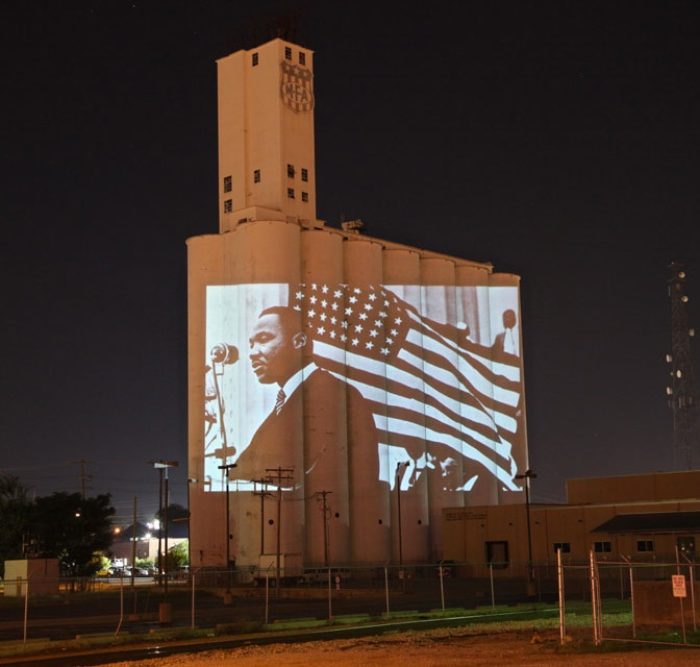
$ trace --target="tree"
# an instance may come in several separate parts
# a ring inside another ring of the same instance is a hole
[[[0,474],[0,575],[4,575],[4,560],[24,558],[24,540],[32,504],[29,498],[28,490],[15,475]]]
[[[173,522],[186,520],[190,515],[186,507],[176,503],[170,503],[167,508],[168,525]],[[158,511],[155,516],[162,522],[166,511]]]
[[[109,494],[84,499],[80,493],[67,494],[60,491],[49,496],[37,498],[32,512],[31,529],[36,542],[36,552],[39,557],[58,557],[62,572],[70,576],[92,576],[99,567],[99,561],[93,557],[96,552],[108,549],[112,541],[111,517],[115,514]]]
[[[168,571],[176,570],[184,566],[189,564],[188,541],[184,540],[171,548],[166,556],[167,560],[167,567]]]

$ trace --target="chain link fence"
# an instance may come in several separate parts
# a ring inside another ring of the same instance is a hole
[[[448,562],[400,566],[312,568],[292,573],[269,568],[200,569],[158,581],[155,577],[70,579],[6,579],[0,605],[0,641],[22,641],[64,639],[97,634],[146,634],[165,627],[185,631],[206,628],[219,635],[328,624],[359,623],[425,615],[475,618],[492,614],[516,618],[539,611],[555,624],[558,611],[561,642],[569,641],[572,635],[592,637],[595,644],[615,640],[698,645],[696,565],[688,560],[677,563],[635,563],[628,560],[598,562],[592,552],[587,562],[568,562],[557,565]]]

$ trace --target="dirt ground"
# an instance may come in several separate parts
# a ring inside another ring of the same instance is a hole
[[[559,647],[558,632],[514,632],[476,635],[460,629],[442,629],[362,638],[264,646],[253,646],[223,651],[216,651],[133,662],[112,663],[109,667],[185,667],[262,667],[270,665],[277,667],[305,667],[309,665],[331,665],[335,667],[410,667],[426,666],[445,667],[469,665],[469,667],[506,665],[510,667],[564,665],[570,666],[639,667],[681,665],[700,665],[700,649],[663,649],[647,647],[636,650],[623,650],[621,645],[606,645],[603,651],[585,650],[572,644],[563,649]]]

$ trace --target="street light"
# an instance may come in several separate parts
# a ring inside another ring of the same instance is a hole
[[[400,485],[401,480],[400,475],[402,466],[406,467],[410,464],[407,462],[398,462],[396,468],[395,474],[397,494],[397,507],[398,529],[399,553],[399,565],[401,568],[403,563],[402,544],[402,527]]]
[[[163,586],[163,590],[164,596],[167,596],[168,588],[167,565],[168,541],[168,519],[167,506],[169,502],[169,489],[168,468],[180,466],[178,461],[169,461],[159,460],[157,461],[151,461],[153,467],[159,471],[159,520],[164,524],[165,556],[165,578],[163,581],[163,552],[161,544],[161,532],[159,529],[158,550],[158,569],[159,581]]]
[[[229,488],[229,472],[231,468],[237,467],[237,463],[219,465],[218,468],[225,471],[225,495],[226,509],[225,513],[226,531],[226,568],[228,573],[227,580],[227,604],[230,600],[231,576],[230,545],[230,541],[231,537],[230,530]]]
[[[530,497],[529,493],[530,487],[530,479],[538,477],[535,472],[528,468],[524,473],[516,475],[514,479],[524,479],[525,481],[524,488],[525,486],[526,509],[527,525],[528,547],[528,588],[530,591],[533,580],[532,553],[531,525],[530,510]]]

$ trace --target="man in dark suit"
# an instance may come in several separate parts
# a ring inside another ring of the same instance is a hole
[[[250,335],[250,360],[253,372],[261,384],[274,384],[279,387],[274,408],[258,428],[249,445],[236,462],[235,477],[249,480],[264,477],[267,469],[281,467],[304,472],[304,479],[295,471],[295,485],[303,484],[309,493],[348,484],[347,477],[349,472],[351,488],[362,488],[364,482],[376,485],[379,476],[378,465],[377,434],[372,414],[366,401],[355,388],[318,367],[308,354],[305,359],[303,353],[308,350],[309,344],[302,330],[300,313],[288,307],[271,307],[261,312]]]

